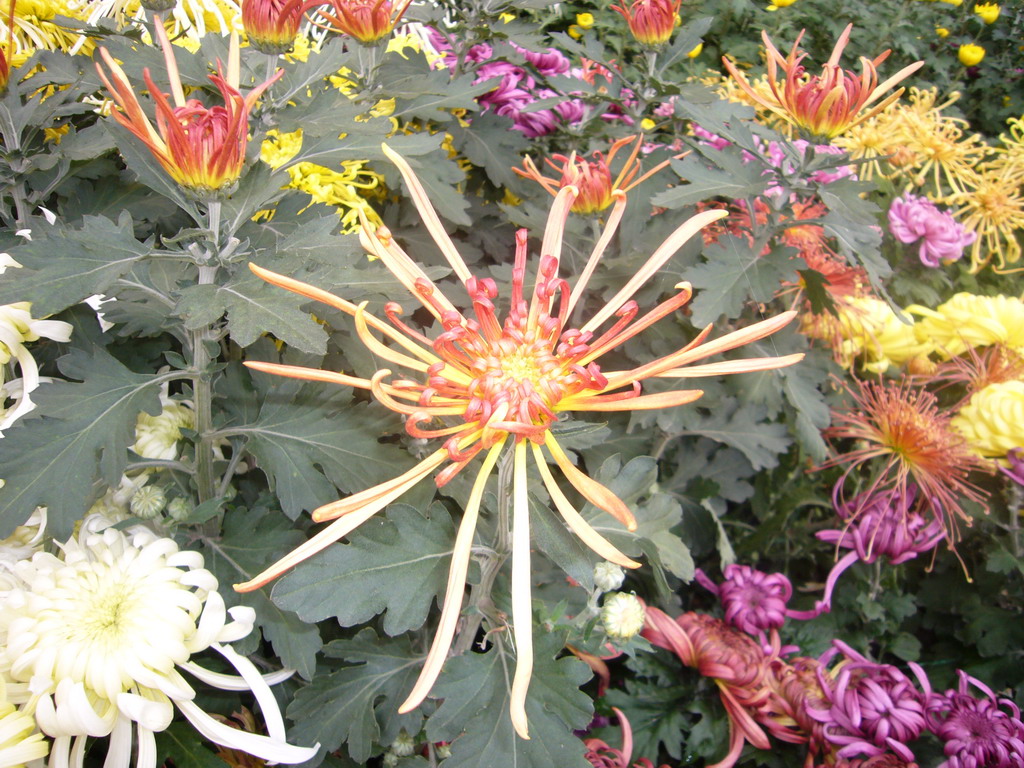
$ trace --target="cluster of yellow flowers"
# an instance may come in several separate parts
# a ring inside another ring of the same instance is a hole
[[[838,361],[847,368],[859,362],[863,369],[877,374],[903,366],[911,373],[932,375],[966,384],[966,395],[951,423],[980,457],[1001,459],[1013,448],[1024,447],[1024,301],[1014,296],[981,296],[962,291],[934,309],[918,305],[909,306],[901,319],[887,303],[873,298],[851,298],[840,304],[838,317],[818,316],[804,323],[805,331],[832,344]]]
[[[884,177],[904,186],[904,191],[925,194],[931,201],[950,207],[957,221],[978,236],[970,250],[972,271],[976,272],[992,262],[996,272],[1016,272],[1021,250],[1017,234],[1024,226],[1024,124],[1021,117],[1010,120],[1008,132],[1000,136],[1000,146],[986,144],[979,135],[970,133],[966,121],[943,113],[960,95],[955,93],[940,103],[937,89],[919,89],[911,87],[907,101],[896,103],[835,139],[834,143],[849,152],[852,158],[867,161],[858,169],[862,178]]]
[[[144,11],[140,0],[18,0],[14,5],[13,46],[12,66],[18,67],[37,50],[54,50],[91,55],[94,47],[91,41],[76,30],[61,23],[59,16],[94,27],[102,17],[114,19],[120,27],[126,27],[143,18]],[[241,30],[240,6],[238,0],[182,0],[167,12],[166,24],[171,37],[182,44],[194,47],[209,30],[223,36],[234,30]],[[4,23],[0,20],[4,40],[10,34]]]
[[[308,162],[299,162],[286,168],[291,180],[288,187],[301,190],[310,195],[311,203],[323,203],[337,208],[344,232],[355,232],[359,230],[360,210],[371,223],[380,224],[380,219],[366,195],[380,199],[385,191],[382,176],[366,167],[364,160],[343,161],[340,171]],[[281,167],[297,154],[301,147],[302,139],[302,130],[284,134],[271,130],[261,146],[261,159],[273,168]]]

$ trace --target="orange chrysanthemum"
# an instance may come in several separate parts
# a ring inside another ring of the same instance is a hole
[[[171,178],[180,186],[199,194],[209,194],[228,187],[238,180],[244,164],[249,128],[249,113],[262,93],[283,74],[283,69],[243,97],[239,90],[239,54],[237,37],[232,36],[227,77],[218,61],[218,74],[209,76],[224,100],[224,105],[209,107],[194,99],[186,100],[175,57],[163,24],[157,15],[154,28],[163,52],[174,105],[154,82],[148,69],[144,69],[144,79],[156,107],[156,128],[146,115],[126,74],[105,48],[100,51],[104,63],[110,71],[109,78],[99,62],[95,65],[117,108],[112,114],[118,122],[143,142]]]
[[[824,434],[832,441],[852,440],[854,448],[829,460],[821,467],[840,466],[845,468],[834,489],[833,500],[837,510],[846,503],[845,486],[855,471],[866,468],[870,477],[868,490],[858,497],[867,500],[881,494],[895,493],[906,499],[910,483],[916,485],[919,491],[913,511],[940,521],[951,543],[955,543],[958,523],[962,521],[969,527],[972,521],[963,508],[964,499],[984,504],[983,492],[969,480],[970,472],[985,468],[963,438],[950,427],[950,415],[939,409],[935,395],[913,385],[909,381],[876,383],[857,380],[847,390],[854,400],[850,409],[833,412],[833,424]]]
[[[512,722],[520,736],[528,738],[525,699],[532,672],[530,545],[527,457],[531,453],[542,481],[567,526],[601,557],[626,567],[639,567],[596,532],[576,510],[555,479],[542,448],[546,448],[564,477],[583,497],[633,530],[637,524],[628,506],[611,491],[576,468],[550,430],[561,414],[570,411],[601,412],[661,408],[689,403],[701,396],[701,390],[678,390],[642,395],[642,381],[653,377],[686,378],[779,368],[797,362],[803,355],[735,360],[694,366],[690,364],[768,336],[794,319],[791,311],[707,342],[710,326],[690,342],[662,358],[628,370],[602,371],[597,362],[601,356],[682,307],[690,298],[689,284],[678,284],[676,294],[641,317],[632,297],[688,239],[722,212],[701,213],[680,226],[603,308],[577,328],[569,324],[575,308],[615,229],[612,222],[605,231],[573,289],[558,275],[565,223],[579,189],[567,186],[556,195],[541,246],[541,258],[531,297],[524,294],[529,239],[525,230],[517,232],[510,308],[504,322],[499,321],[494,302],[498,295],[494,280],[474,278],[446,232],[425,191],[406,161],[385,146],[384,153],[398,166],[424,223],[469,296],[473,317],[456,307],[382,226],[374,231],[364,219],[360,242],[392,272],[442,328],[432,339],[402,321],[402,307],[391,301],[385,307],[388,324],[359,306],[309,285],[253,266],[255,272],[268,281],[353,315],[358,336],[376,356],[412,372],[394,378],[386,368],[365,379],[329,371],[262,363],[248,364],[258,371],[367,389],[385,406],[406,416],[406,431],[416,438],[444,438],[444,445],[403,475],[313,511],[314,521],[336,521],[250,581],[235,587],[243,592],[258,588],[343,537],[443,465],[435,481],[440,487],[482,453],[482,460],[457,533],[440,622],[421,674],[400,712],[416,708],[429,693],[452,644],[461,608],[476,524],[487,480],[506,444],[513,454],[511,603],[517,663],[509,697]]]
[[[723,57],[723,63],[730,74],[751,100],[812,137],[830,140],[879,112],[902,95],[903,87],[882,99],[891,88],[921,67],[924,62],[917,62],[902,69],[879,85],[877,67],[888,57],[888,50],[872,60],[861,57],[862,71],[860,76],[839,66],[841,55],[848,42],[853,27],[850,23],[842,33],[820,75],[808,75],[802,61],[807,54],[798,47],[804,31],[798,36],[789,55],[784,58],[764,31],[762,37],[767,50],[767,79],[771,93],[767,96],[752,87],[746,78],[728,58]],[[784,77],[783,81],[778,79],[780,69]]]
[[[591,159],[581,158],[574,152],[567,157],[560,154],[553,155],[553,159],[545,158],[545,164],[559,174],[558,178],[546,177],[529,156],[525,158],[522,169],[512,168],[516,174],[537,182],[553,195],[566,186],[575,186],[580,191],[572,207],[573,212],[585,215],[602,212],[615,202],[618,208],[624,208],[626,193],[668,165],[671,160],[665,160],[638,177],[640,165],[637,159],[643,144],[643,134],[633,137],[627,137],[614,142],[606,157],[602,152],[591,152]],[[631,143],[634,145],[620,172],[613,179],[611,167],[617,152]],[[622,216],[622,210],[613,210],[613,216]],[[672,159],[684,157],[685,152]]]

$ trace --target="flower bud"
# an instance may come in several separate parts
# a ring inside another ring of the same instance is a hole
[[[159,516],[166,505],[166,497],[164,492],[161,488],[154,486],[142,486],[133,496],[130,503],[130,509],[133,514],[143,520],[152,520]]]
[[[626,640],[635,636],[643,629],[645,618],[644,606],[634,594],[617,592],[606,595],[601,613],[601,622],[608,636],[613,638]]]
[[[631,32],[636,40],[642,45],[649,48],[661,48],[668,42],[679,20],[679,11],[682,0],[634,0],[628,7],[612,5],[611,7],[625,18]]]
[[[594,566],[594,584],[603,592],[607,592],[615,590],[622,586],[625,576],[623,569],[617,565],[608,561],[601,561]]]
[[[192,513],[193,509],[192,505],[183,497],[175,497],[168,505],[166,510],[169,517],[174,520],[179,522],[185,520]]]
[[[405,757],[410,756],[414,753],[416,744],[414,737],[410,735],[403,729],[402,729],[390,747],[391,752],[400,757]]]
[[[298,33],[302,15],[302,4],[297,0],[241,0],[241,16],[244,29],[251,45],[267,55],[276,55],[284,53],[290,50]]]

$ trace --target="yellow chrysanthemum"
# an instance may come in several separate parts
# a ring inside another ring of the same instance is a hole
[[[1020,267],[1012,267],[1021,259],[1021,246],[1017,235],[1024,229],[1024,196],[1021,189],[1021,170],[1014,164],[994,161],[983,168],[982,172],[965,178],[967,189],[949,196],[946,202],[955,208],[954,216],[967,229],[976,233],[977,238],[971,248],[972,272],[977,272],[995,260],[994,272],[1007,273],[1020,271]]]
[[[976,3],[973,10],[986,24],[992,24],[998,19],[1000,12],[1000,6],[995,3]]]
[[[859,360],[865,370],[876,373],[883,373],[892,366],[900,366],[914,359],[926,357],[933,349],[929,341],[918,339],[913,325],[903,322],[886,302],[872,297],[854,297],[844,300],[838,308],[838,317],[827,315],[812,316],[804,321],[803,330],[807,335],[824,340],[832,345],[837,361],[847,369]]]
[[[964,66],[969,67],[975,66],[982,61],[986,53],[985,47],[970,43],[966,43],[959,46],[958,55],[959,60]]]
[[[84,20],[81,4],[72,0],[18,0],[14,5],[14,51],[28,54],[39,49],[68,51],[75,48],[85,53],[91,53],[91,46],[85,47],[79,42],[80,36],[77,32],[58,23],[56,17],[60,16],[76,19]],[[3,35],[5,40],[8,33],[5,28]],[[6,22],[6,4],[4,18]],[[0,26],[6,27],[5,23]]]
[[[1012,449],[1024,446],[1024,381],[1017,380],[992,384],[975,393],[970,400],[951,421],[951,426],[963,435],[973,450],[984,458],[1002,458]]]
[[[914,327],[919,340],[930,343],[938,354],[946,358],[961,355],[969,349],[1000,344],[1020,352],[1024,351],[1024,303],[1019,298],[1001,295],[992,297],[963,292],[957,294],[934,310],[918,305],[907,307],[908,312],[921,318]]]
[[[383,191],[383,176],[365,167],[365,160],[353,160],[341,162],[341,170],[335,170],[307,162],[301,162],[287,168],[291,181],[287,187],[301,190],[310,195],[312,201],[337,207],[344,232],[356,231],[359,226],[360,210],[373,225],[381,224],[381,220],[368,201],[366,195],[379,198]],[[271,130],[261,146],[261,159],[275,169],[286,164],[300,150],[302,142],[302,130],[284,134]]]

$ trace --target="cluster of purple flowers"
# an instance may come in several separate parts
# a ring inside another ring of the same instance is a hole
[[[929,731],[939,740],[947,760],[938,768],[1024,768],[1024,726],[1019,709],[1010,699],[998,698],[988,686],[960,671],[958,689],[935,693],[923,668],[910,662],[911,677],[893,665],[873,662],[838,639],[819,659],[795,655],[795,648],[780,648],[777,632],[787,618],[807,618],[807,614],[791,611],[787,605],[793,589],[784,574],[768,574],[749,567],[727,566],[723,583],[715,585],[701,572],[697,579],[716,593],[724,606],[726,624],[737,630],[763,639],[766,632],[772,633],[773,642],[761,645],[764,658],[756,665],[765,670],[762,679],[749,683],[761,689],[761,696],[751,690],[745,714],[767,733],[783,741],[808,745],[807,766],[827,765],[842,768],[916,768],[912,744]],[[915,533],[892,531],[884,509],[877,508],[860,516],[867,521],[861,530],[848,526],[841,538],[827,537],[871,559],[884,554],[893,559],[913,557],[925,541],[935,543],[943,537],[915,523]],[[729,768],[737,755],[718,766]],[[651,626],[658,626],[655,613]]]
[[[514,129],[533,139],[553,132],[559,124],[575,124],[584,118],[584,104],[578,99],[561,99],[550,108],[528,109],[537,101],[562,95],[551,89],[543,86],[528,68],[494,57],[493,47],[483,43],[472,46],[466,53],[464,63],[476,64],[474,84],[499,77],[498,86],[477,98],[482,107],[512,120]],[[570,73],[570,60],[554,47],[539,53],[514,45],[536,74],[544,78]],[[449,68],[454,68],[457,63],[451,47],[441,34],[435,32],[431,37],[431,42]]]
[[[908,244],[919,243],[918,255],[923,265],[937,268],[941,262],[953,262],[961,257],[965,248],[976,240],[976,234],[966,229],[947,211],[941,210],[927,198],[907,194],[893,201],[888,212],[889,227],[892,234],[901,242]]]

